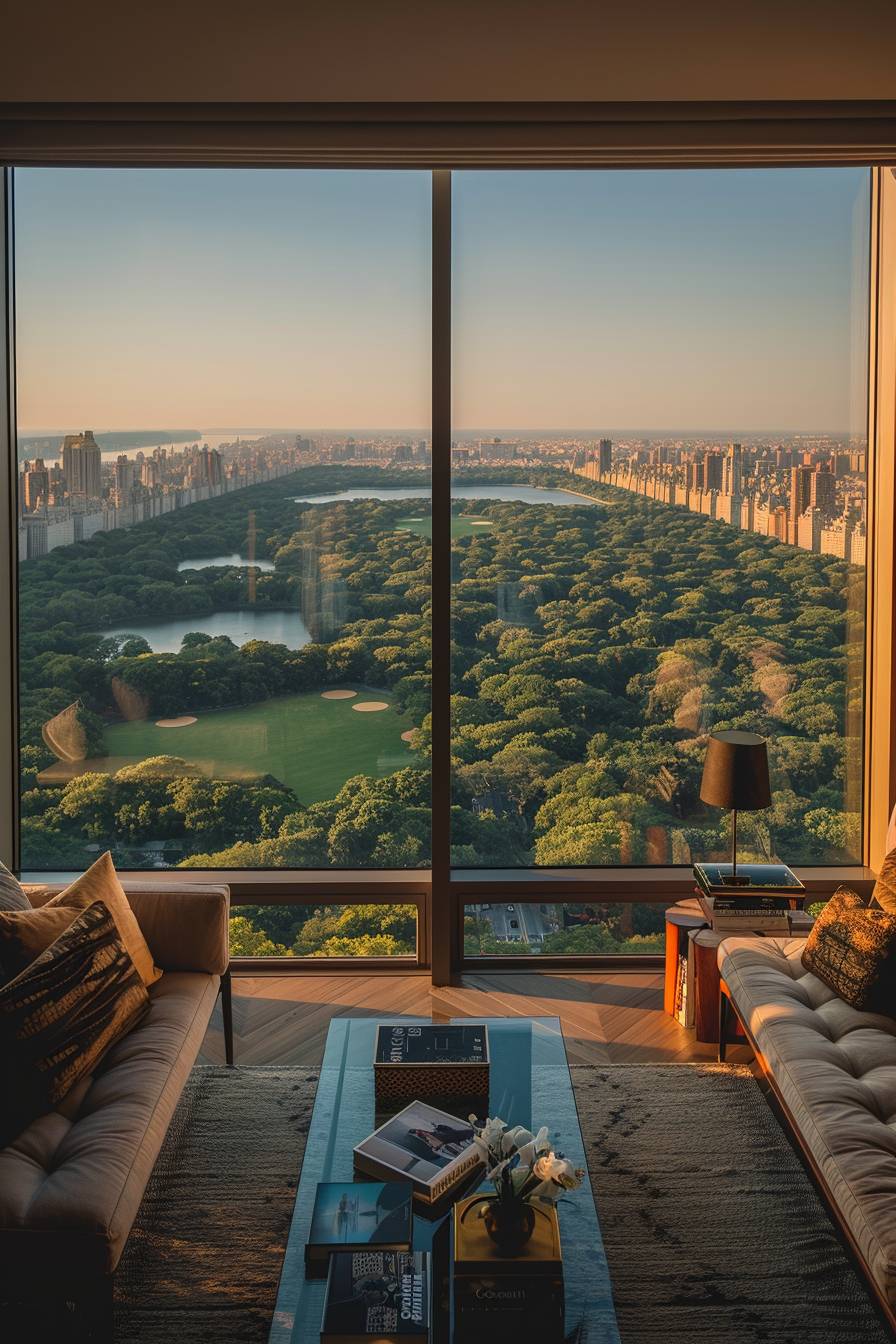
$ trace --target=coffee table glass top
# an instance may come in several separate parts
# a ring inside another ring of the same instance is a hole
[[[376,1031],[380,1022],[396,1019],[335,1018],[330,1025],[282,1270],[269,1344],[318,1344],[326,1282],[305,1279],[304,1253],[318,1182],[353,1180],[352,1148],[375,1128],[373,1056]],[[533,1129],[547,1123],[555,1148],[578,1167],[587,1167],[560,1023],[557,1018],[485,1018],[490,1039],[490,1114]],[[620,1344],[608,1270],[597,1214],[587,1177],[580,1190],[569,1192],[559,1206],[566,1306],[565,1329],[567,1340],[580,1344]],[[434,1222],[420,1215],[414,1218],[413,1249],[434,1251],[434,1299],[438,1300],[440,1267],[448,1265],[450,1214]],[[437,1307],[433,1324],[432,1341],[454,1344],[446,1311]],[[403,1023],[427,1022],[424,1018],[400,1017]]]

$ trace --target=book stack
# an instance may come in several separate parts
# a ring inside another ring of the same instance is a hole
[[[790,930],[790,912],[800,904],[805,888],[793,872],[785,864],[743,864],[737,868],[737,885],[732,884],[732,865],[721,863],[695,864],[693,871],[698,884],[696,891],[703,912],[715,933],[763,933],[788,934]]]
[[[519,1344],[522,1340],[537,1339],[540,1344],[560,1344],[564,1337],[564,1292],[559,1226],[556,1209],[533,1206],[536,1222],[531,1238],[514,1257],[504,1256],[489,1236],[480,1213],[487,1197],[475,1196],[456,1203],[453,1218],[453,1295],[455,1338],[470,1344]]]
[[[690,939],[680,941],[676,967],[674,1014],[676,1020],[685,1027],[693,1027],[695,1018],[695,1006],[692,993],[693,979],[691,971]]]
[[[362,1252],[337,1252],[331,1256],[320,1336],[321,1344],[428,1344],[430,1337],[431,1311],[431,1259],[428,1253],[416,1253],[366,1250]]]

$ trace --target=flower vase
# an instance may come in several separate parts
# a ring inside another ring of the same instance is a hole
[[[489,1236],[503,1254],[510,1257],[519,1254],[531,1237],[535,1226],[535,1211],[528,1202],[516,1199],[509,1200],[493,1199],[488,1202],[483,1217],[484,1225]]]

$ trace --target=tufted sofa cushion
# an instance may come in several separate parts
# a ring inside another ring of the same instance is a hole
[[[762,1055],[880,1290],[891,1304],[896,1306],[896,1022],[893,1018],[853,1009],[802,965],[803,938],[728,938],[718,947],[719,968],[737,1009]]]
[[[149,989],[150,1009],[143,1021],[111,1049],[95,1077],[84,1082],[57,1110],[34,1121],[12,1144],[0,1151],[0,1264],[4,1278],[14,1281],[48,1276],[48,1265],[74,1279],[85,1273],[110,1274],[117,1264],[180,1094],[199,1050],[218,991],[219,977],[206,973],[170,971]]]

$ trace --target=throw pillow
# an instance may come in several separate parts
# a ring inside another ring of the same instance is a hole
[[[12,873],[0,861],[0,911],[9,910],[30,911],[32,908],[24,889]]]
[[[896,915],[896,848],[887,854],[872,892],[872,901],[888,913]]]
[[[839,888],[818,917],[807,940],[801,963],[846,1002],[857,1009],[896,1015],[896,917],[882,910],[866,908],[860,896],[846,888]]]
[[[0,983],[4,983],[18,975],[62,934],[78,918],[78,911],[71,906],[59,907],[9,911],[0,909]]]
[[[123,941],[144,983],[148,987],[161,977],[162,971],[154,964],[152,955],[116,874],[110,853],[106,852],[80,877],[62,892],[44,905],[43,910],[65,907],[81,910],[98,900],[106,905],[117,925]]]
[[[3,1079],[0,1089],[0,1148],[7,1145],[38,1117],[53,1109],[80,1079],[93,1071],[110,1047],[139,1021],[149,1006],[148,993],[126,949],[112,915],[104,904],[96,901],[75,918],[74,922],[17,977],[0,990],[0,1057]]]

